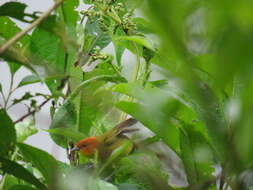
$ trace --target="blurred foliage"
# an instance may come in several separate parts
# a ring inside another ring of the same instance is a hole
[[[10,81],[0,81],[1,108],[0,113],[0,189],[6,190],[23,189],[125,190],[187,189],[192,190],[201,189],[215,190],[231,189],[249,190],[253,188],[252,162],[253,158],[252,119],[253,72],[252,61],[253,39],[252,35],[253,25],[253,3],[249,0],[202,1],[198,0],[179,1],[173,0],[66,0],[57,9],[30,33],[17,40],[14,45],[1,54],[0,58],[8,64],[10,71]],[[35,114],[46,104],[50,104],[50,114],[52,121],[47,130],[55,143],[69,151],[70,145],[85,137],[100,135],[125,119],[130,115],[139,121],[138,127],[143,130],[133,135],[134,151],[128,155],[122,154],[128,145],[123,145],[117,149],[103,163],[96,155],[91,158],[85,158],[81,155],[68,155],[71,164],[59,162],[47,152],[26,144],[26,139],[38,131],[35,125]],[[15,1],[0,4],[0,47],[21,30],[16,24],[16,19],[27,24],[38,18],[41,14],[34,9],[32,15],[25,10],[30,5]],[[49,94],[27,92],[23,95],[14,99],[12,95],[17,89],[40,82],[48,88]],[[9,109],[20,104],[26,105],[28,111],[18,119],[13,121]],[[24,67],[32,73],[25,77],[15,86],[16,73]],[[84,3],[86,8],[76,9]],[[39,103],[38,96],[44,100]],[[136,59],[127,59],[132,55]]]

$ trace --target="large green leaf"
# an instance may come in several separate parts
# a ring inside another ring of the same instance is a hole
[[[65,35],[65,31],[62,26],[58,21],[56,16],[50,16],[38,27],[32,32],[31,39],[30,50],[32,54],[33,58],[35,64],[42,66],[47,70],[47,75],[58,73],[56,74],[62,74],[64,73],[65,63],[65,54],[64,43],[65,41],[61,38]]]
[[[57,175],[57,170],[58,166],[57,162],[51,155],[44,151],[34,147],[26,144],[18,143],[17,145],[21,153],[26,161],[32,163],[41,173],[44,177],[47,183],[50,183],[54,176]]]
[[[8,115],[5,110],[1,109],[0,112],[0,121],[1,119],[0,128],[0,155],[6,155],[6,154],[10,149],[12,145],[16,142],[16,134],[13,122],[12,121]]]
[[[29,171],[19,164],[13,161],[0,157],[1,166],[1,170],[2,170],[7,173],[23,180],[29,183],[34,185],[40,189],[43,190],[47,189],[46,188],[46,186],[39,181],[36,177],[32,175]]]

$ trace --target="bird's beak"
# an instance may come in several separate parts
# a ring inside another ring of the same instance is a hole
[[[80,149],[79,148],[75,146],[76,147],[74,147],[69,151],[71,152],[75,151],[79,151]]]

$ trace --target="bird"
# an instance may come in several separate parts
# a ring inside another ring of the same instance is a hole
[[[129,133],[137,130],[139,129],[129,128],[129,127],[137,123],[137,120],[133,118],[130,118],[120,123],[114,127],[110,130],[99,136],[94,136],[88,137],[77,142],[73,148],[72,147],[71,152],[76,151],[78,151],[83,155],[87,157],[92,157],[94,156],[96,151],[98,152],[98,158],[103,161],[107,159],[111,154],[114,150],[123,145],[124,143],[129,142],[130,145],[124,151],[124,155],[127,155],[133,151],[134,147],[134,143],[130,142],[132,141],[124,134]]]
[[[94,136],[88,137],[77,142],[71,151],[80,151],[81,154],[87,157],[94,157],[96,150],[98,153],[98,157],[102,162],[106,161],[115,149],[116,149],[125,143],[130,141],[130,145],[124,151],[123,156],[127,156],[135,150],[140,149],[152,153],[157,156],[163,169],[162,170],[170,176],[168,179],[168,184],[179,187],[184,187],[188,186],[188,182],[181,159],[161,140],[156,141],[149,144],[146,143],[146,139],[151,138],[156,136],[148,129],[143,126],[144,125],[138,124],[140,126],[130,127],[134,125],[138,122],[135,118],[130,118],[122,122],[117,125],[110,130],[99,136]]]

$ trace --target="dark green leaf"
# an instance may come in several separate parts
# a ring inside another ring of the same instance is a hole
[[[44,151],[34,147],[26,144],[18,143],[18,147],[23,156],[26,161],[32,163],[41,173],[44,177],[47,183],[50,183],[56,173],[58,165],[57,166],[57,162],[51,155]]]
[[[34,185],[40,189],[43,190],[47,189],[45,188],[47,187],[43,184],[36,178],[26,169],[22,166],[10,160],[0,157],[1,166],[1,170],[2,170],[7,173],[23,180],[28,182],[29,183]]]
[[[1,109],[0,112],[0,147],[0,155],[6,155],[7,151],[9,151],[12,144],[16,142],[16,134],[15,130],[14,125],[11,119],[8,115],[5,110]]]

